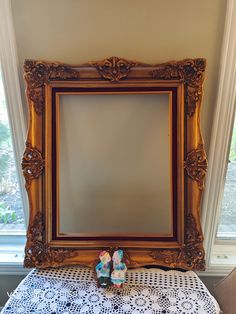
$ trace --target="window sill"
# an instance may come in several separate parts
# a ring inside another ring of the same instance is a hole
[[[209,262],[205,272],[198,272],[199,277],[200,276],[219,276],[223,277],[229,274],[236,265],[236,247],[235,242],[229,241],[224,240],[224,241],[217,240],[213,246]]]
[[[217,241],[213,246],[211,257],[211,262],[210,260],[211,265],[222,267],[231,267],[233,268],[236,264],[236,249],[235,240],[234,242],[226,241]]]
[[[1,235],[0,238],[0,244],[1,242],[0,251],[0,275],[21,275],[29,273],[29,270],[23,268],[24,251],[25,243],[26,238],[25,235]]]
[[[3,275],[27,275],[31,270],[32,269],[27,269],[23,267],[23,263],[2,263],[1,261],[0,266],[0,276]]]
[[[217,265],[212,265],[208,267],[207,267],[205,271],[197,272],[196,272],[199,277],[224,277],[228,275],[232,270],[235,266]]]

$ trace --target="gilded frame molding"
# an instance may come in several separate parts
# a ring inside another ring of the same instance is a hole
[[[25,267],[37,267],[41,268],[75,264],[81,264],[93,266],[102,247],[112,251],[117,247],[124,247],[128,267],[136,267],[146,265],[157,265],[175,268],[204,270],[205,266],[203,243],[203,236],[200,221],[200,204],[207,167],[207,160],[200,128],[200,112],[202,96],[202,88],[206,63],[205,59],[186,59],[182,61],[151,65],[116,57],[112,57],[104,60],[75,66],[57,63],[30,60],[26,60],[24,66],[24,77],[27,85],[26,92],[29,107],[30,121],[25,151],[22,162],[22,167],[27,189],[30,207],[30,214],[24,263]],[[160,241],[152,242],[129,240],[125,242],[117,241],[99,240],[85,241],[79,246],[68,241],[54,242],[51,236],[52,222],[51,214],[52,192],[50,188],[52,179],[52,161],[51,154],[50,119],[53,89],[60,88],[72,88],[77,87],[84,89],[119,90],[126,88],[138,92],[141,88],[152,89],[159,88],[167,91],[171,89],[176,90],[177,108],[179,117],[177,121],[178,136],[177,157],[177,175],[178,179],[177,200],[179,211],[177,217],[177,240],[173,243]]]

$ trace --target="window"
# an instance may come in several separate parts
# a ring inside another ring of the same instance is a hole
[[[226,175],[223,181],[223,190],[222,197],[219,201],[219,215],[218,224],[216,232],[216,236],[213,244],[211,257],[210,262],[215,265],[236,265],[236,123],[236,119],[234,119],[234,124],[232,132],[232,138],[229,142],[229,153],[226,160]]]
[[[217,100],[215,110],[209,155],[209,164],[203,203],[203,227],[205,238],[205,246],[208,271],[217,274],[224,275],[235,266],[236,262],[236,125],[235,119],[236,99],[236,2],[233,0],[227,0],[227,6],[226,17],[221,60],[219,82]]]
[[[217,240],[236,240],[236,119],[235,119],[232,133],[232,137],[229,154],[227,171],[225,183],[224,192],[221,209],[221,213],[217,233]]]
[[[9,232],[17,234],[25,234],[25,225],[22,201],[15,159],[13,148],[12,138],[8,115],[4,90],[3,86],[1,68],[0,69],[0,235],[5,235]]]
[[[18,266],[13,269],[17,264],[22,265],[25,240],[25,226],[27,222],[28,212],[28,204],[24,187],[24,181],[21,172],[21,167],[20,162],[22,158],[24,149],[24,142],[26,138],[26,125],[24,116],[19,83],[16,48],[14,30],[13,26],[10,0],[1,0],[0,3],[0,100],[0,273],[12,273],[12,271],[18,272]]]

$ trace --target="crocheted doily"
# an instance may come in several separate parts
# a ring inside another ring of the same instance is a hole
[[[71,313],[74,314],[82,313],[93,314],[99,313],[103,314],[107,313],[148,314],[178,313],[189,314],[216,314],[220,312],[218,304],[195,273],[191,271],[183,272],[171,270],[167,271],[156,269],[142,269],[128,270],[126,282],[122,289],[113,288],[112,286],[106,289],[98,288],[95,278],[93,270],[85,267],[64,267],[44,270],[33,270],[19,285],[12,295],[3,309],[2,314],[24,313],[29,314],[36,313],[67,314]]]

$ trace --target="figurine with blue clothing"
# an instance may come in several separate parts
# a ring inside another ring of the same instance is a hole
[[[111,264],[111,257],[108,251],[101,251],[99,255],[100,262],[97,264],[95,270],[96,270],[99,286],[105,288],[110,284],[110,280]]]
[[[119,249],[120,250],[115,251],[112,258],[113,264],[113,270],[111,274],[111,281],[116,288],[121,288],[123,285],[125,281],[125,276],[127,269],[126,265],[123,261],[122,263],[123,255],[123,251]]]

